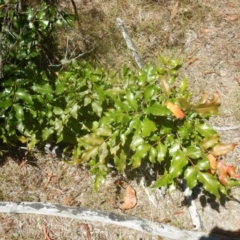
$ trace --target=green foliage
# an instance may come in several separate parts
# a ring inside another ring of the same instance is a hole
[[[206,123],[205,118],[217,114],[220,105],[218,92],[211,98],[205,93],[196,105],[191,103],[192,94],[187,90],[188,84],[186,77],[179,84],[175,82],[178,70],[181,66],[178,61],[161,58],[162,66],[158,67],[148,64],[144,69],[133,72],[125,66],[120,73],[106,74],[101,68],[95,68],[88,63],[71,61],[65,65],[63,70],[59,71],[49,67],[50,61],[55,60],[53,33],[55,25],[66,27],[72,18],[57,11],[54,6],[42,2],[38,9],[28,9],[17,14],[14,0],[4,6],[0,16],[1,23],[2,51],[3,64],[1,69],[0,114],[0,138],[4,143],[12,144],[19,142],[27,144],[29,151],[38,144],[49,142],[63,143],[66,147],[65,151],[71,151],[72,155],[71,161],[65,160],[68,164],[79,164],[87,162],[91,173],[95,175],[94,187],[97,191],[102,180],[110,170],[108,166],[113,165],[119,172],[144,167],[156,169],[161,177],[156,180],[154,187],[173,186],[177,184],[179,178],[186,180],[188,186],[192,189],[199,183],[208,191],[219,197],[220,192],[226,194],[227,185],[222,185],[218,179],[218,172],[210,173],[211,167],[207,156],[214,146],[220,142],[220,138],[216,131]],[[229,186],[238,185],[237,181],[230,179]]]

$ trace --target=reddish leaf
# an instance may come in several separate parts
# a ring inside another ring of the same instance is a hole
[[[237,144],[233,143],[227,144],[218,143],[220,144],[215,145],[212,150],[211,153],[215,156],[219,156],[224,155],[234,150],[234,149]]]
[[[173,114],[176,118],[180,118],[180,119],[184,117],[185,115],[181,109],[180,108],[180,107],[170,102],[166,102],[165,104],[167,107]]]
[[[230,165],[228,166],[226,166],[227,173],[233,178],[240,178],[240,174],[235,173],[235,167]]]
[[[130,186],[128,186],[126,190],[126,194],[123,200],[123,204],[122,202],[121,207],[122,210],[126,210],[131,209],[136,205],[137,201],[135,190]]]
[[[217,169],[217,161],[215,157],[214,157],[211,153],[207,155],[207,157],[210,163],[211,168],[210,171],[211,174],[214,174],[215,171],[213,170]]]
[[[221,161],[219,161],[217,165],[218,175],[219,180],[223,185],[227,185],[228,181],[227,169],[225,164]]]

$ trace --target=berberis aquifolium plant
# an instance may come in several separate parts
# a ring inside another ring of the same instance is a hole
[[[185,77],[178,87],[175,82],[180,65],[178,61],[161,58],[163,63],[162,67],[154,67],[150,64],[136,73],[125,67],[120,75],[112,77],[106,76],[99,70],[89,70],[84,78],[88,87],[82,100],[82,106],[76,114],[82,116],[81,128],[87,133],[76,138],[76,144],[73,150],[73,158],[72,163],[78,164],[88,162],[91,173],[95,175],[95,189],[98,189],[100,183],[109,171],[108,163],[113,164],[119,172],[123,172],[127,169],[134,169],[144,166],[152,167],[156,166],[164,174],[156,180],[154,187],[174,186],[179,178],[186,180],[188,187],[193,188],[199,183],[203,184],[204,189],[218,197],[220,193],[227,194],[227,189],[232,186],[239,185],[240,181],[234,180],[240,177],[233,166],[229,166],[216,157],[226,154],[234,149],[235,143],[222,144],[218,133],[206,122],[206,118],[217,114],[220,106],[219,95],[216,91],[211,97],[206,92],[196,104],[191,103],[191,93],[187,91],[188,83]],[[92,113],[92,122],[83,119]],[[60,74],[59,81],[63,83],[65,78]],[[91,105],[87,111],[83,109]],[[76,106],[81,106],[79,102]],[[84,93],[83,90],[79,96]],[[111,82],[112,84],[105,84]]]

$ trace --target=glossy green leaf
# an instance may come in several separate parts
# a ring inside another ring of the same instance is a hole
[[[197,175],[197,180],[203,184],[203,188],[209,192],[213,194],[218,198],[220,197],[219,191],[219,187],[220,183],[219,182],[215,177],[208,173],[204,173],[199,171]]]
[[[124,151],[122,150],[121,149],[119,156],[118,155],[114,155],[114,162],[118,171],[122,173],[125,169],[126,167],[126,163],[127,157]]]
[[[93,88],[97,93],[100,100],[103,101],[106,99],[105,94],[102,88],[98,86],[95,84],[93,84]]]
[[[138,104],[136,99],[136,95],[135,95],[129,90],[127,90],[126,95],[126,99],[129,105],[135,110],[139,109],[138,108]]]
[[[157,88],[155,84],[151,84],[153,85],[149,85],[144,88],[144,99],[145,101],[149,101],[155,98],[156,97],[155,95]]]
[[[54,131],[50,128],[45,128],[42,133],[42,139],[43,141],[47,140],[49,136],[53,134]]]
[[[151,106],[149,107],[144,110],[146,114],[151,114],[157,116],[169,116],[167,115],[171,116],[171,111],[165,106],[164,106],[157,102],[156,102]]]
[[[55,91],[57,95],[59,95],[63,93],[66,89],[66,87],[64,83],[62,82],[57,82],[56,85],[56,90]]]
[[[130,147],[134,152],[136,149],[136,148],[144,143],[144,139],[140,136],[134,136],[130,145]]]
[[[147,137],[151,135],[153,132],[157,130],[157,128],[155,122],[152,121],[147,118],[144,118],[143,122],[142,120],[142,135],[143,137]]]
[[[200,170],[202,171],[210,169],[210,163],[208,159],[206,158],[202,158],[204,159],[199,160],[195,166]]]
[[[199,123],[195,125],[196,130],[204,137],[211,137],[212,135],[216,135],[217,133],[213,128],[206,123]]]
[[[43,85],[33,85],[33,88],[32,86],[33,91],[43,94],[49,94],[53,93],[53,91],[51,85],[47,84]]]
[[[156,161],[157,154],[158,152],[156,148],[152,147],[151,146],[149,153],[149,159],[151,163],[155,163]]]
[[[140,129],[141,127],[141,122],[139,118],[134,118],[134,119],[130,121],[129,125],[126,130],[125,135],[127,135],[131,133],[133,133],[131,132],[135,129]]]
[[[213,147],[215,145],[219,142],[219,136],[217,135],[213,135],[210,137],[205,138],[201,141],[200,145],[202,149],[206,150]]]
[[[16,99],[20,99],[24,100],[25,103],[30,104],[32,105],[33,103],[31,95],[26,91],[22,89],[18,89],[15,93]]]
[[[183,152],[179,150],[179,152],[178,150],[174,156],[173,156],[169,170],[169,175],[170,173],[171,178],[175,178],[181,175],[183,171],[183,168],[188,164],[188,160],[184,153]]]
[[[175,140],[171,145],[171,147],[169,147],[169,154],[172,156],[176,154],[176,152],[178,152],[180,150],[181,146],[181,142],[180,142],[177,140]]]
[[[107,136],[107,137],[111,135],[112,134],[112,130],[110,128],[106,127],[100,127],[102,128],[98,128],[94,131],[96,135],[101,136]]]
[[[93,101],[91,105],[92,105],[92,108],[95,113],[100,117],[101,117],[103,109],[101,103],[99,102]]]
[[[32,134],[30,140],[30,141],[27,145],[28,150],[32,150],[35,146],[37,142],[36,135],[37,134]]]
[[[101,164],[105,164],[105,160],[107,157],[109,153],[108,147],[106,143],[107,142],[103,142],[99,147],[98,149],[99,155],[98,153],[99,157],[99,163]]]
[[[15,116],[18,121],[22,121],[24,117],[24,113],[23,108],[22,106],[18,104],[14,104],[13,107],[15,112]]]
[[[78,112],[80,108],[78,104],[76,102],[72,107],[71,105],[70,115],[75,119],[79,118],[78,117]]]
[[[146,143],[142,143],[141,145],[137,146],[135,153],[132,157],[132,160],[131,165],[133,169],[139,167],[141,164],[142,159],[147,155],[149,150],[151,146],[150,145]]]
[[[187,185],[190,189],[194,188],[197,184],[197,172],[198,172],[196,168],[191,166],[190,167],[186,167],[188,168],[184,171],[184,179],[186,180],[187,184]]]
[[[186,152],[187,156],[193,159],[197,159],[201,157],[202,156],[202,152],[200,148],[197,146],[188,146]]]
[[[164,175],[155,182],[152,187],[157,188],[163,187],[169,185],[171,183],[171,179],[169,174],[168,173],[164,173]]]
[[[157,152],[157,160],[159,163],[163,161],[166,155],[167,150],[167,146],[165,145],[161,142],[159,142],[156,148]]]
[[[181,82],[179,88],[179,90],[182,94],[188,87],[188,82],[187,78],[184,78]]]
[[[90,160],[91,158],[95,157],[98,153],[98,146],[92,146],[87,149],[88,150],[83,151],[81,158],[81,162],[86,162]]]
[[[63,114],[63,110],[62,109],[58,107],[54,107],[53,109],[53,113],[56,115],[62,115]]]
[[[95,133],[90,133],[92,134],[88,134],[81,138],[81,140],[85,143],[89,144],[90,145],[99,145],[103,143],[104,141],[104,139],[100,137]]]
[[[0,108],[9,108],[7,107],[12,106],[13,102],[12,99],[3,99],[5,100],[1,100],[0,103]]]

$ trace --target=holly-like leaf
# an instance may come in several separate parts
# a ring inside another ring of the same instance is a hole
[[[217,92],[215,92],[212,98],[212,99],[209,100],[208,97],[208,95],[206,94],[202,97],[199,103],[199,104],[194,105],[192,106],[193,110],[194,110],[201,116],[206,117],[211,116],[217,114],[218,114],[220,105],[221,105],[219,99],[219,93]]]
[[[171,179],[169,174],[168,173],[164,173],[164,175],[157,180],[153,185],[152,187],[157,188],[158,188],[169,185],[171,183]]]
[[[129,89],[126,93],[126,98],[129,105],[135,110],[139,109],[138,108],[138,104],[136,99],[136,95],[134,95]]]
[[[13,103],[12,99],[6,98],[5,99],[0,101],[0,108],[4,108],[7,109],[10,105],[11,107]]]
[[[200,145],[203,150],[207,150],[207,149],[211,148],[218,143],[219,139],[219,136],[217,135],[211,135],[213,136],[203,139],[202,142],[201,141]]]
[[[60,81],[56,82],[56,88],[55,93],[58,95],[62,94],[67,88],[63,82],[58,82]]]
[[[227,166],[226,167],[227,173],[233,178],[240,178],[240,174],[238,174],[235,172],[236,168],[236,167],[229,165]]]
[[[228,184],[228,178],[227,169],[225,163],[222,162],[224,161],[219,161],[217,164],[218,177],[220,182],[225,186]]]
[[[142,135],[143,137],[147,137],[151,135],[153,132],[157,130],[157,128],[155,122],[152,121],[147,118],[145,118],[142,122]]]
[[[81,138],[81,141],[90,145],[94,145],[96,146],[102,144],[104,141],[105,140],[96,134],[94,133],[91,134],[88,134]]]
[[[149,159],[151,163],[155,163],[157,154],[158,152],[156,148],[152,147],[151,146],[149,153]]]
[[[188,82],[187,78],[183,78],[183,79],[180,84],[179,89],[179,90],[182,94],[188,87]]]
[[[154,84],[150,85],[149,85],[144,88],[144,100],[147,101],[148,101],[155,97],[155,93],[157,89],[156,85]]]
[[[53,129],[49,128],[45,128],[42,133],[42,139],[43,141],[47,140],[50,135],[53,134],[54,130],[53,132]]]
[[[31,95],[26,91],[22,89],[18,89],[15,93],[16,100],[17,99],[21,99],[26,103],[32,105],[33,103]]]
[[[171,178],[175,178],[179,176],[183,171],[183,167],[187,166],[188,160],[183,152],[179,150],[180,151],[177,151],[176,155],[173,156],[169,170],[169,175],[170,173]]]
[[[103,109],[101,103],[96,101],[94,101],[91,103],[93,111],[100,117],[101,117]]]
[[[105,160],[109,153],[108,147],[106,142],[104,142],[99,146],[98,150],[99,162],[101,164],[105,164]]]
[[[167,116],[171,114],[171,111],[165,106],[164,106],[157,102],[154,103],[154,104],[149,107],[145,109],[145,113],[147,114],[151,114],[157,116]]]
[[[79,108],[80,108],[78,104],[76,103],[71,106],[70,115],[75,119],[77,119],[78,115]]]
[[[207,156],[208,161],[209,159],[211,169],[211,173],[214,174],[215,171],[213,171],[217,169],[217,160],[210,152]]]
[[[184,179],[186,180],[187,184],[187,185],[190,189],[194,188],[197,184],[197,172],[198,172],[196,168],[192,166],[189,166],[184,172]]]
[[[87,149],[88,150],[83,151],[81,158],[81,162],[86,162],[90,160],[91,158],[95,157],[98,153],[98,146],[92,146]]]
[[[144,139],[140,136],[134,136],[130,145],[130,147],[134,152],[136,149],[136,148],[144,143]]]
[[[195,127],[198,133],[199,132],[203,137],[207,138],[217,135],[217,133],[211,126],[206,123],[199,123],[195,125]]]
[[[114,157],[114,162],[116,167],[118,171],[122,173],[125,170],[126,166],[126,161],[127,157],[124,151],[122,149],[120,153],[119,157],[116,153]]]
[[[202,156],[202,152],[200,148],[196,146],[188,146],[186,152],[187,156],[193,159],[197,159],[201,157]]]
[[[207,170],[210,168],[210,163],[208,159],[206,158],[202,158],[204,159],[199,160],[195,166],[200,170],[202,171]]]
[[[24,117],[24,113],[23,108],[20,104],[14,104],[13,107],[15,111],[15,116],[18,121],[22,121]]]
[[[51,85],[47,84],[43,85],[33,85],[33,88],[32,86],[33,91],[43,94],[49,94],[53,93],[53,91]]]
[[[96,135],[101,136],[110,136],[112,132],[110,128],[106,127],[101,127],[94,130],[94,131]]]
[[[180,109],[180,107],[170,102],[166,102],[165,104],[167,107],[173,114],[176,118],[181,119],[185,116],[184,112]]]
[[[217,144],[213,147],[211,152],[214,156],[218,156],[225,155],[230,152],[233,151],[237,144],[234,143],[226,144],[219,143]]]
[[[167,150],[167,146],[165,145],[161,142],[159,142],[156,148],[157,152],[157,160],[159,163],[163,161],[166,155]]]
[[[209,173],[205,173],[200,171],[198,171],[197,178],[197,180],[203,184],[203,188],[209,192],[213,194],[218,198],[220,197],[219,190],[219,184],[220,184],[216,178],[210,174]]]
[[[59,107],[54,107],[53,109],[53,113],[56,115],[62,115],[63,113],[63,109],[62,109]]]
[[[132,161],[131,165],[133,169],[139,167],[141,164],[142,159],[146,156],[151,146],[150,145],[146,143],[143,143],[137,147],[135,153],[132,157]]]
[[[167,78],[164,78],[160,80],[159,83],[160,86],[163,92],[168,96],[171,94],[171,87],[167,80],[165,79]]]

